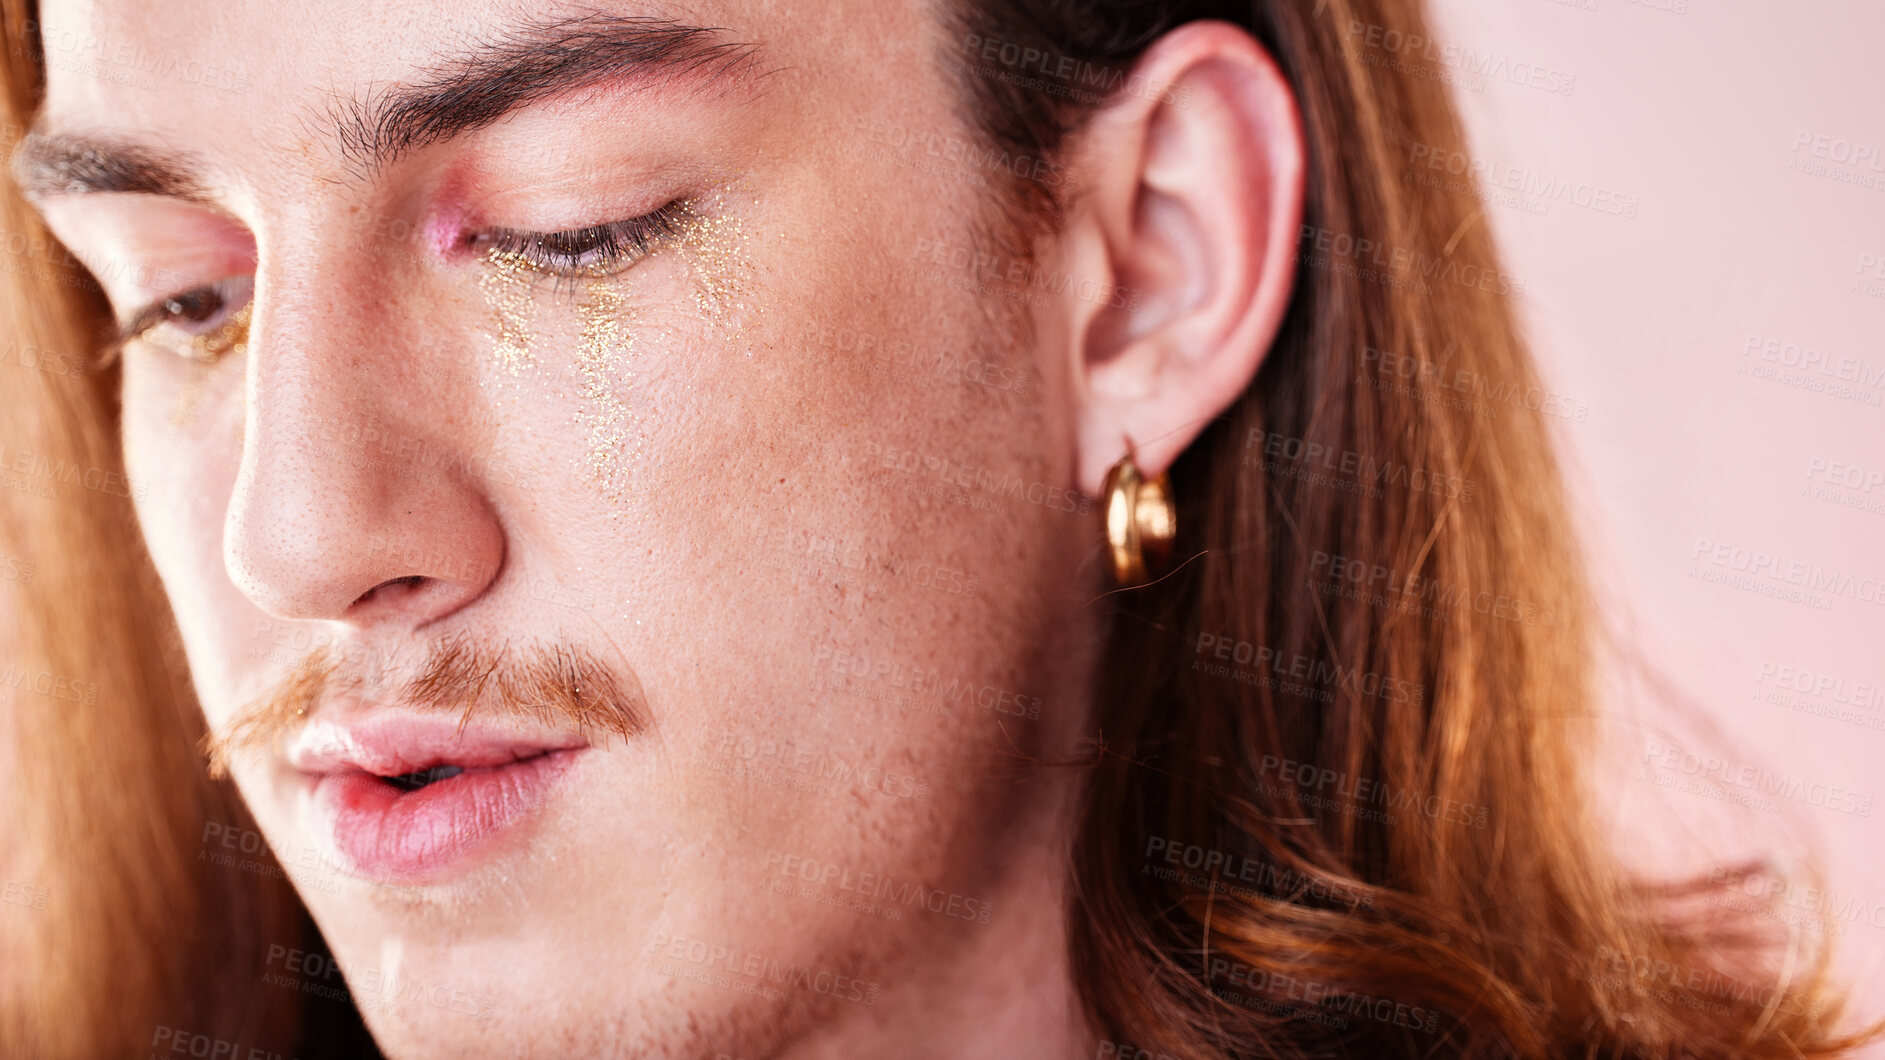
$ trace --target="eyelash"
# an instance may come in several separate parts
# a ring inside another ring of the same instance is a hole
[[[228,354],[245,352],[252,305],[252,276],[242,274],[166,296],[136,311],[108,342],[100,359],[100,367],[111,364],[130,341],[144,340],[160,346],[177,355],[204,364],[214,364]],[[178,322],[191,310],[201,310],[206,298],[214,298],[214,306],[195,320],[197,324],[227,310],[226,319],[207,332],[190,332]],[[169,327],[171,334],[158,336],[159,329]]]
[[[604,277],[618,273],[650,255],[664,242],[683,234],[693,214],[691,202],[678,198],[642,216],[576,230],[551,233],[537,233],[501,228],[483,230],[468,237],[468,245],[482,250],[492,261],[514,263],[532,273],[562,278]],[[218,298],[217,312],[230,302],[221,292],[234,281],[250,279],[246,276],[229,278],[166,296],[137,310],[107,343],[99,361],[101,367],[110,364],[130,341],[147,340],[200,363],[212,365],[231,352],[245,352],[252,296],[230,313],[228,321],[208,333],[193,334],[176,327],[181,336],[153,337],[158,330],[180,319],[188,305],[205,297]]]
[[[620,272],[654,252],[664,242],[683,234],[692,215],[692,203],[678,198],[642,216],[583,229],[545,234],[499,228],[480,231],[470,238],[470,245],[482,251],[496,263],[514,263],[533,272],[563,278],[604,277]]]

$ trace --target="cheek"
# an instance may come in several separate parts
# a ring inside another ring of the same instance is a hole
[[[222,557],[222,525],[240,461],[242,366],[239,361],[204,369],[154,351],[127,351],[124,361],[123,440],[126,466],[142,534],[176,616],[207,709],[220,698],[200,675],[227,674],[236,669],[229,645],[246,642],[254,612],[227,577]]]
[[[700,387],[715,399],[687,407],[686,424],[648,486],[665,510],[647,526],[655,553],[649,608],[670,651],[667,725],[694,814],[738,818],[722,826],[744,834],[805,836],[803,853],[827,856],[862,835],[911,837],[909,857],[934,858],[976,820],[989,764],[1000,747],[1029,741],[994,704],[1041,686],[1031,660],[1047,578],[1060,572],[1048,556],[1058,513],[1026,502],[1030,486],[1053,478],[1042,457],[1048,449],[1032,394],[937,369],[982,353],[1024,371],[1021,351],[984,349],[982,320],[969,300],[895,261],[876,260],[861,283],[856,261],[806,261],[789,297],[778,296],[751,342],[755,356],[715,355]],[[876,845],[856,859],[896,858]]]

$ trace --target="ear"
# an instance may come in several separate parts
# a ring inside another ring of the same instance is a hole
[[[1072,177],[1083,191],[1062,232],[1060,252],[1070,275],[1087,278],[1061,307],[1070,315],[1064,334],[1072,400],[1078,486],[1089,495],[1099,496],[1107,470],[1133,445],[1140,468],[1148,477],[1165,470],[1202,430],[1247,388],[1277,332],[1292,292],[1306,153],[1294,96],[1272,57],[1247,32],[1226,22],[1189,22],[1160,39],[1139,59],[1119,93],[1092,118],[1075,151]]]

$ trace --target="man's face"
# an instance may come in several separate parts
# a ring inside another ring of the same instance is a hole
[[[1014,336],[1050,330],[1012,284],[993,290],[975,238],[999,170],[977,162],[944,62],[950,31],[920,3],[705,4],[687,10],[616,6],[572,29],[508,3],[54,1],[43,5],[49,88],[40,130],[139,148],[186,178],[150,193],[58,194],[43,201],[57,234],[97,270],[121,322],[156,303],[158,328],[124,350],[124,440],[143,530],[175,610],[208,724],[218,731],[323,647],[335,688],[264,753],[235,759],[234,778],[337,955],[372,1029],[395,1055],[758,1052],[832,1014],[863,1014],[921,989],[925,965],[1046,910],[1005,907],[1014,867],[1044,848],[1038,827],[1058,787],[1013,784],[1017,761],[1062,753],[1080,727],[1079,612],[1099,541],[1089,503],[1071,485],[1062,381]],[[596,659],[640,722],[628,737],[577,733],[556,710],[506,710],[478,671]],[[411,683],[450,648],[470,721],[414,708]],[[624,20],[649,16],[723,30],[697,36]],[[275,953],[268,989],[297,988]],[[613,49],[613,70],[582,69],[595,49]],[[433,768],[431,785],[378,778]],[[235,317],[254,290],[245,343]]]

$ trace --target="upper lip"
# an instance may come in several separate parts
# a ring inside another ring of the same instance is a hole
[[[590,741],[577,734],[544,731],[525,733],[473,721],[461,726],[458,715],[419,713],[394,707],[375,708],[348,718],[318,717],[304,726],[290,742],[287,758],[292,767],[307,774],[331,774],[359,771],[387,777],[416,773],[440,766],[455,766],[465,770],[495,768],[556,751],[587,747]]]

